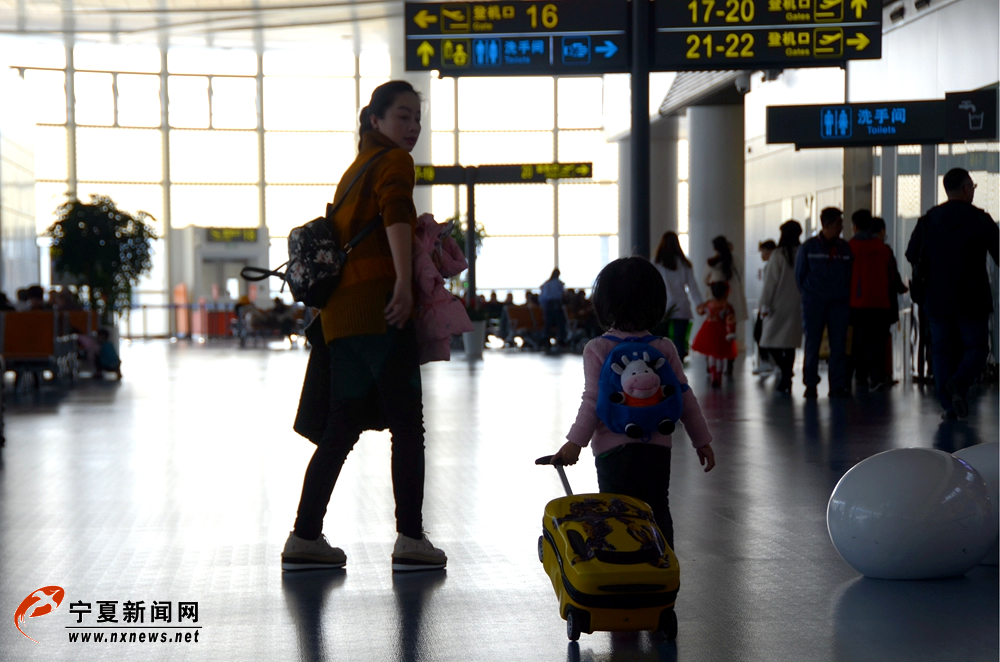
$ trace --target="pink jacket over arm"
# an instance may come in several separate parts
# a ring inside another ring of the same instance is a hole
[[[600,375],[605,359],[617,343],[603,338],[596,338],[586,345],[583,356],[584,364],[585,386],[576,420],[567,435],[567,440],[582,447],[591,445],[595,457],[626,443],[651,443],[668,447],[672,446],[671,436],[653,432],[649,442],[634,439],[609,431],[597,416],[596,408]],[[707,446],[713,439],[694,393],[689,389],[683,393],[683,412],[680,419],[695,448]],[[658,338],[649,344],[664,355],[682,385],[688,383],[675,347],[669,339]],[[613,329],[606,334],[620,338],[633,337],[643,337],[649,335],[647,331],[627,333]]]
[[[420,364],[441,360],[446,361],[450,359],[450,336],[472,330],[472,325],[462,302],[444,288],[444,277],[458,274],[468,266],[456,243],[449,235],[443,238],[439,235],[444,228],[435,222],[430,214],[424,214],[418,218],[413,247],[413,265],[417,312],[415,323]]]

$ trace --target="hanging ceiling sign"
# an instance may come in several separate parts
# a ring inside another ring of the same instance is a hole
[[[208,242],[219,243],[253,243],[257,242],[258,232],[256,228],[206,228],[206,238]]]
[[[992,141],[997,139],[997,93],[996,89],[946,94],[945,100],[888,102],[795,106],[772,106],[767,108],[767,143],[790,143],[805,148],[956,143],[971,141]]]
[[[700,70],[769,69],[833,66],[848,60],[881,58],[882,3],[875,0],[689,0],[659,0],[653,3],[655,34],[651,68],[659,71]]]
[[[443,166],[415,165],[415,185],[459,185],[468,183],[468,173],[472,170],[473,184],[532,183],[543,183],[552,179],[567,179],[590,178],[592,174],[592,163],[588,162],[568,163],[519,164],[503,165],[461,166]]]
[[[629,72],[629,50],[627,39],[629,13],[627,0],[575,0],[571,2],[539,2],[405,3],[406,67],[408,71],[437,70],[444,76],[588,75]]]

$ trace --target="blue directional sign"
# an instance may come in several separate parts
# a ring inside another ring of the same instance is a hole
[[[406,70],[438,70],[444,77],[471,76],[554,75],[620,73],[629,72],[629,12],[627,0],[575,0],[571,2],[537,2],[517,0],[508,2],[432,3],[405,2],[406,50]]]
[[[767,143],[793,143],[800,147],[834,147],[952,143],[967,141],[991,141],[997,139],[997,90],[947,93],[945,100],[868,102],[834,105],[775,106],[767,107]]]
[[[591,44],[589,35],[580,37],[567,37],[562,39],[562,60],[564,64],[589,64],[591,60]]]
[[[839,139],[850,138],[853,133],[853,114],[851,106],[837,106],[833,107],[825,107],[820,112],[820,134],[823,139]]]

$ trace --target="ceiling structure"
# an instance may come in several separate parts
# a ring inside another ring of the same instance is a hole
[[[313,43],[344,39],[385,42],[390,31],[390,21],[403,15],[403,3],[398,0],[329,0],[325,2],[257,0],[0,0],[0,34],[46,37],[57,37],[72,32],[78,40],[127,44],[157,44],[166,36],[170,44],[252,47],[261,40],[267,45]]]

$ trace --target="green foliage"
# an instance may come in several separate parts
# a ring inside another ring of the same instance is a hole
[[[466,249],[465,241],[466,233],[467,220],[463,221],[460,217],[455,216],[447,220],[454,221],[452,232],[452,237],[457,243],[464,255]],[[474,237],[476,256],[480,253],[484,238],[488,235],[485,233],[484,226],[480,223],[476,223]]]
[[[91,309],[99,310],[105,323],[110,322],[114,314],[130,307],[133,287],[139,282],[140,277],[152,268],[151,253],[152,241],[158,238],[148,222],[156,220],[149,214],[140,210],[135,216],[119,208],[109,196],[93,194],[89,204],[72,199],[57,208],[57,220],[46,230],[46,235],[52,238],[51,255],[54,268],[57,273],[77,280],[79,284],[88,286]]]

